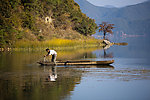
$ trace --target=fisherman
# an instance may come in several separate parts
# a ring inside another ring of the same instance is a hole
[[[52,55],[51,63],[52,62],[56,63],[57,52],[55,50],[51,50],[47,48],[46,51],[47,52],[49,53],[43,57],[45,57],[51,55]]]

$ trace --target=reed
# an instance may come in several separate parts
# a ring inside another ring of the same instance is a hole
[[[33,48],[31,49],[36,48],[45,48],[49,47],[53,48],[72,47],[70,48],[75,47],[81,47],[90,46],[88,47],[93,46],[102,46],[103,44],[102,45],[102,40],[92,39],[81,40],[77,40],[61,39],[50,39],[52,40],[40,41],[30,41],[24,40],[18,41],[14,44],[14,48]]]

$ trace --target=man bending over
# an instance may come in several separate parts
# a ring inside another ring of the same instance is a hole
[[[46,49],[46,51],[48,54],[43,57],[47,56],[52,55],[51,63],[52,62],[56,63],[57,52],[54,50]]]

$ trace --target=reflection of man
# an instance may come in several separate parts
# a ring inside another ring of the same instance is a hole
[[[56,66],[52,66],[49,70],[49,74],[48,79],[50,81],[56,81],[57,77],[57,71]]]

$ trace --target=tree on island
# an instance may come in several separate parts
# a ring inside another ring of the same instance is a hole
[[[114,25],[115,24],[109,24],[106,22],[101,22],[103,23],[99,25],[99,29],[100,27],[99,32],[103,32],[104,36],[103,38],[105,39],[106,33],[114,34],[113,33],[112,29],[115,28]]]

